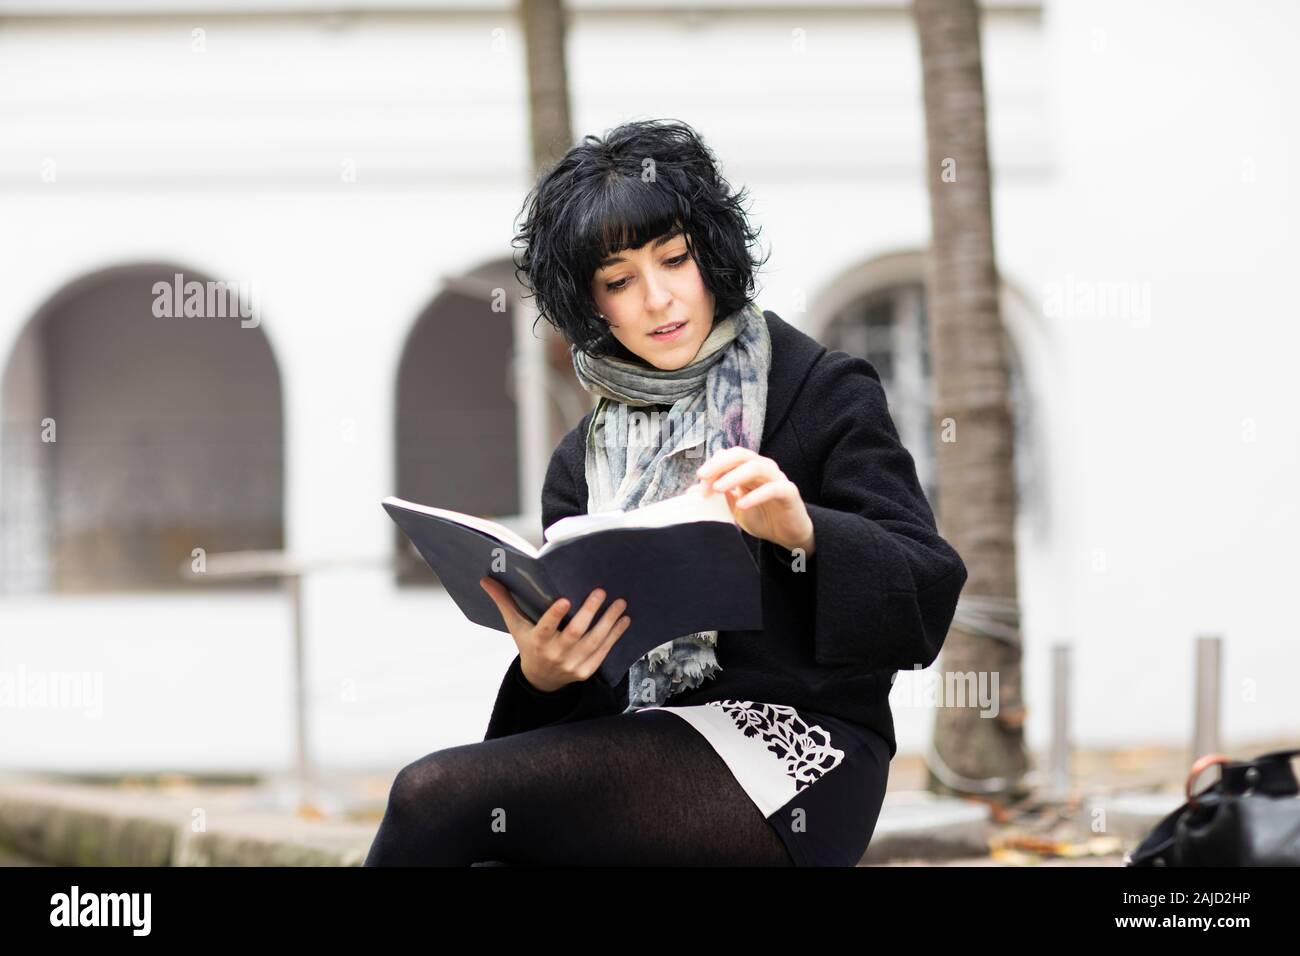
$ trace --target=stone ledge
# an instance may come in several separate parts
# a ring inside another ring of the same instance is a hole
[[[67,866],[359,866],[364,860],[378,824],[307,820],[266,809],[266,795],[247,788],[183,788],[177,791],[110,788],[84,784],[26,780],[0,783],[0,842],[18,856],[44,863]],[[921,791],[893,791],[888,793],[863,865],[894,859],[939,860],[988,856],[990,811],[983,805]]]
[[[191,790],[172,794],[109,789],[83,785],[25,781],[0,783],[0,842],[22,857],[49,864],[70,866],[356,866],[363,861],[376,827],[367,824],[309,821],[256,809],[248,794]],[[195,831],[194,822],[201,822],[203,829]]]
[[[181,831],[173,866],[359,866],[365,859],[377,826],[351,823],[305,821],[268,814],[243,814],[226,822],[219,828],[197,833],[185,829]]]

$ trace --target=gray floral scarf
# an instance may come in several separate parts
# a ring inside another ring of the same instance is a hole
[[[612,356],[596,357],[571,347],[576,376],[585,389],[600,396],[586,436],[585,470],[588,488],[588,512],[630,510],[684,492],[698,481],[695,470],[717,451],[738,445],[757,451],[764,426],[771,352],[769,330],[761,310],[751,304],[724,318],[716,320],[693,361],[678,370],[661,370],[645,362],[632,362]],[[662,705],[669,696],[698,686],[721,670],[716,658],[717,630],[682,635],[652,649],[630,667],[628,713],[640,707]],[[671,405],[666,414],[645,408],[654,405]]]

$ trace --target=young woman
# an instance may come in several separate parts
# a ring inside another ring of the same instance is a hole
[[[401,769],[366,864],[583,864],[856,865],[874,830],[896,746],[888,696],[896,670],[929,665],[939,653],[968,573],[958,554],[940,537],[908,451],[901,444],[876,372],[865,359],[826,348],[753,301],[755,233],[700,137],[681,122],[646,121],[621,125],[602,140],[589,135],[543,176],[527,200],[519,266],[540,312],[566,336],[578,381],[599,400],[557,446],[543,488],[543,527],[569,515],[638,507],[700,485],[701,494],[723,494],[761,572],[762,630],[684,634],[650,651],[611,689],[596,670],[637,610],[598,588],[560,630],[568,605],[563,599],[532,622],[494,579],[482,578],[520,650],[504,677],[484,741],[434,752]]]

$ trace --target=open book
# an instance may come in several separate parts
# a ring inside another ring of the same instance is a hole
[[[565,626],[595,588],[604,588],[607,598],[592,620],[599,620],[610,603],[623,597],[631,623],[608,652],[598,673],[611,687],[617,684],[633,663],[651,649],[673,638],[701,630],[757,630],[763,627],[759,571],[722,494],[703,495],[699,483],[684,493],[628,512],[611,511],[565,517],[546,528],[540,549],[499,523],[484,518],[389,497],[381,504],[409,539],[471,622],[509,633],[498,609],[477,581],[487,575],[507,586],[520,610],[535,622],[556,599],[567,598],[572,605],[560,624]]]

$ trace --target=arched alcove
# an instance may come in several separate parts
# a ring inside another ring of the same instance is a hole
[[[405,342],[398,364],[395,400],[396,495],[413,501],[491,518],[540,543],[540,486],[550,456],[559,440],[589,409],[591,397],[578,386],[565,339],[548,323],[537,318],[511,258],[501,258],[443,280],[442,289],[418,315]],[[400,531],[394,528],[394,543],[398,556],[397,582],[402,585],[437,585],[437,581]]]
[[[180,570],[198,548],[206,552],[283,548],[283,424],[280,376],[270,346],[244,290],[170,263],[139,263],[104,269],[71,282],[49,299],[27,323],[11,351],[0,387],[0,536],[0,588],[8,592],[74,592],[193,588]],[[243,581],[237,587],[264,586],[274,582]]]
[[[417,317],[403,347],[398,369],[395,403],[396,496],[410,500],[496,519],[516,515],[521,509],[518,438],[520,425],[513,372],[515,303],[507,291],[516,283],[506,263],[494,263],[446,285]],[[402,584],[424,585],[438,583],[395,527],[394,542],[399,554],[398,581]]]

